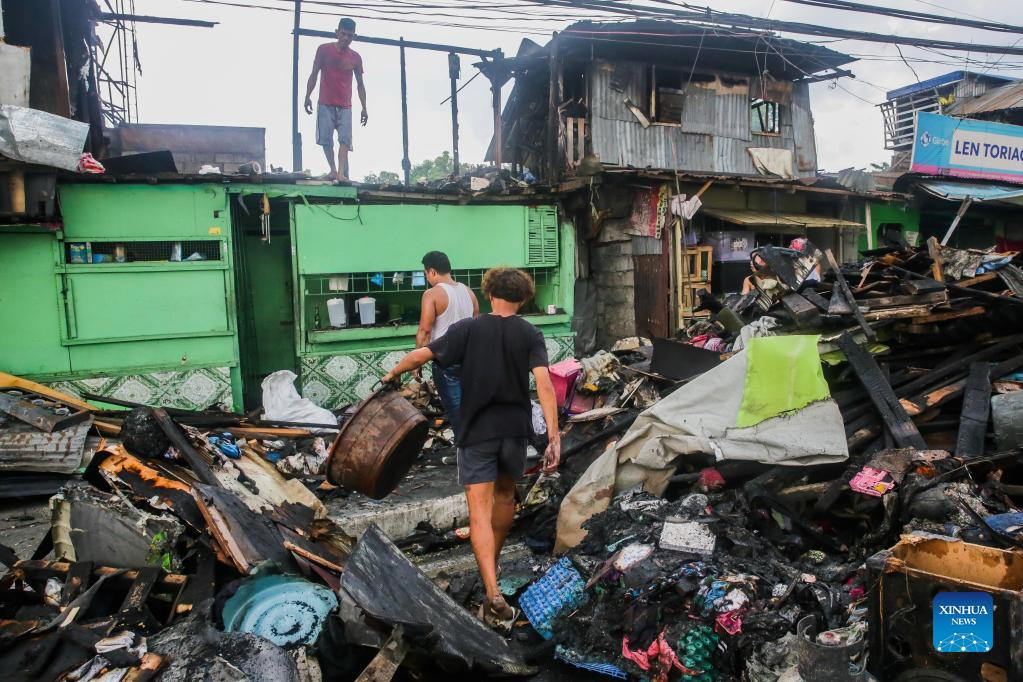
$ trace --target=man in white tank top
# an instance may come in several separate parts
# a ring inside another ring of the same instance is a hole
[[[451,265],[447,255],[438,251],[430,251],[422,259],[426,278],[431,288],[423,294],[420,321],[416,339],[416,347],[420,348],[442,337],[451,325],[463,319],[477,316],[479,312],[478,301],[470,288],[454,280],[451,275]],[[460,366],[443,368],[434,361],[433,368],[433,379],[448,420],[455,432],[458,433],[461,397]]]

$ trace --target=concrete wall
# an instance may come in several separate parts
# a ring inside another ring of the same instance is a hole
[[[633,246],[631,236],[622,235],[626,238],[622,241],[612,241],[593,244],[590,253],[592,275],[596,289],[597,305],[597,348],[608,348],[618,339],[636,335]],[[612,226],[611,231],[618,232]]]
[[[118,156],[146,152],[170,150],[180,173],[197,173],[202,166],[207,164],[216,166],[226,172],[235,172],[240,165],[256,160],[265,170],[265,129],[252,127],[214,126],[163,124],[124,124],[111,131],[110,156]]]

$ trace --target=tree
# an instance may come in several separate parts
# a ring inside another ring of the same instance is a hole
[[[421,182],[430,182],[447,178],[452,175],[454,166],[452,157],[448,151],[444,152],[434,159],[428,159],[413,165],[410,171],[410,180],[413,184]],[[400,183],[404,180],[401,174],[389,171],[383,171],[367,175],[363,178],[363,182],[369,184],[381,184]],[[460,163],[459,172],[464,173],[479,167],[479,164],[470,164]]]
[[[396,173],[389,171],[380,171],[382,172],[369,174],[364,177],[362,182],[368,184],[394,184],[401,183],[402,181],[401,177]]]

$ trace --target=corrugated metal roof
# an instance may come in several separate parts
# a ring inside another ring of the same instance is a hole
[[[976,97],[960,100],[946,110],[947,114],[958,116],[969,116],[974,114],[998,111],[1023,107],[1023,82],[1016,82],[989,90]]]
[[[738,225],[767,227],[771,226],[813,228],[865,228],[862,223],[824,216],[806,214],[786,213],[773,213],[751,210],[703,208],[702,213],[720,220]]]
[[[998,81],[1007,82],[1013,82],[1013,78],[960,70],[952,72],[886,92],[886,99],[891,100],[915,93],[929,90],[956,82],[971,76],[994,82]]]
[[[969,198],[976,202],[1005,201],[1023,198],[1023,189],[1018,187],[984,184],[975,184],[939,181],[932,181],[928,182],[920,182],[919,186],[928,192],[940,198],[952,201],[962,201]]]

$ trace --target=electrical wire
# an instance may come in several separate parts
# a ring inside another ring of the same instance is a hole
[[[367,12],[377,12],[385,15],[332,11],[302,10],[304,14],[335,17],[348,16],[361,19],[430,25],[475,30],[505,32],[533,35],[549,35],[550,31],[536,27],[516,25],[496,24],[485,15],[481,16],[461,13],[462,22],[398,19],[393,15],[409,16],[423,14],[430,16],[435,13],[423,11],[432,8],[458,8],[468,12],[513,11],[518,5],[514,3],[499,4],[420,2],[405,0],[394,0],[386,2],[329,2],[325,0],[305,0],[304,4],[338,9],[361,7]],[[1023,62],[1004,63],[1006,55],[994,60],[983,60],[954,56],[933,48],[921,47],[917,49],[948,58],[944,60],[902,55],[898,57],[862,52],[848,52],[849,56],[865,62],[933,64],[947,66],[960,66],[965,63],[989,70],[998,66],[1008,69],[1023,69]],[[292,13],[295,0],[262,0],[266,2],[286,3],[287,7],[256,4],[252,2],[225,0],[178,0],[183,2]],[[568,16],[559,11],[558,19],[542,16],[522,16],[515,21],[526,20],[562,24],[566,21],[605,21],[607,16],[595,17],[570,11]],[[609,38],[605,31],[601,37],[591,36],[592,40],[625,44],[647,45],[663,47],[660,43],[638,41],[633,39]],[[751,36],[764,33],[760,31],[744,31],[715,27],[715,33],[736,36]],[[617,36],[634,35],[677,37],[690,34],[642,32],[615,32]],[[715,47],[704,45],[701,50],[724,52],[752,52],[748,49]],[[785,51],[794,57],[814,57],[812,52],[798,51]],[[804,41],[810,44],[833,43],[854,39],[840,38],[828,41]],[[710,27],[700,26],[701,32],[691,34],[703,36]],[[857,79],[881,91],[886,89],[861,79]],[[544,7],[523,6],[524,10],[538,10]],[[695,7],[684,3],[671,3],[687,7]],[[395,4],[408,10],[396,10]],[[649,18],[663,15],[645,14]],[[605,10],[592,8],[599,13]],[[558,6],[566,11],[571,8]]]

